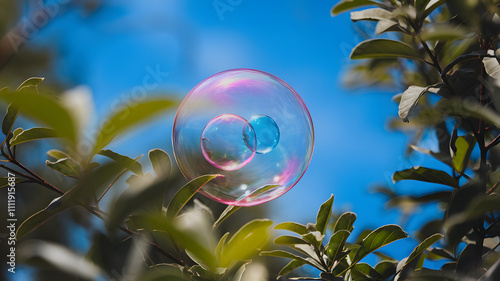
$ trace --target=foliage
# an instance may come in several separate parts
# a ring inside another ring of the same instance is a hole
[[[473,279],[491,280],[498,270],[494,262],[500,258],[497,248],[500,205],[496,204],[498,179],[498,143],[500,139],[499,64],[497,49],[500,29],[497,1],[479,0],[469,1],[418,0],[410,1],[372,1],[344,0],[332,7],[332,15],[359,8],[364,9],[351,12],[351,20],[356,21],[370,21],[376,24],[374,32],[375,39],[369,39],[358,44],[351,53],[351,59],[366,59],[354,67],[349,75],[363,76],[369,82],[381,85],[391,83],[402,86],[405,90],[393,99],[399,103],[399,120],[391,120],[391,128],[408,132],[413,136],[410,142],[410,153],[424,153],[443,163],[444,170],[417,166],[393,173],[393,181],[414,180],[448,187],[429,194],[419,195],[400,194],[386,187],[377,189],[389,197],[388,206],[399,208],[407,215],[419,205],[437,202],[445,207],[442,221],[429,221],[416,235],[425,247],[431,245],[441,232],[445,238],[443,248],[433,248],[428,258],[449,260],[439,270],[421,269],[413,273],[403,270],[395,276],[394,280],[465,280]],[[433,151],[419,146],[424,137],[434,133],[437,138],[439,151]],[[389,74],[385,80],[377,80],[380,72]]]
[[[364,230],[354,239],[352,235],[356,216],[352,211],[332,216],[333,195],[320,206],[315,223],[282,222],[275,225],[274,230],[294,233],[278,236],[270,246],[272,220],[250,218],[230,232],[221,230],[224,222],[242,207],[228,206],[219,215],[196,198],[197,191],[220,174],[203,175],[184,184],[167,153],[160,149],[149,150],[147,161],[139,161],[142,156],[130,157],[111,150],[114,141],[146,122],[174,109],[179,102],[163,96],[127,104],[108,115],[95,130],[90,149],[82,152],[81,147],[88,142],[79,131],[81,122],[59,97],[38,92],[43,78],[29,78],[14,91],[0,88],[0,99],[7,107],[2,123],[3,140],[0,147],[3,162],[0,167],[8,172],[9,177],[3,177],[0,187],[3,191],[35,184],[52,192],[51,202],[30,213],[17,228],[18,258],[23,264],[55,269],[79,280],[113,279],[136,280],[195,280],[240,281],[273,277],[291,280],[499,280],[500,198],[496,190],[500,179],[500,151],[497,145],[500,141],[500,66],[497,47],[500,29],[497,3],[486,0],[449,1],[439,0],[342,0],[331,9],[332,16],[349,11],[354,22],[373,22],[375,36],[358,44],[351,53],[352,60],[363,59],[346,74],[362,77],[366,83],[403,85],[403,93],[393,99],[399,103],[399,119],[391,120],[391,128],[409,132],[411,153],[423,153],[441,162],[446,169],[416,166],[393,173],[393,182],[412,180],[442,188],[429,194],[402,194],[387,187],[377,189],[388,197],[387,207],[401,208],[406,216],[419,205],[438,202],[444,206],[443,219],[426,223],[414,236],[420,243],[401,261],[379,251],[381,247],[409,236],[399,225],[383,225],[374,230]],[[84,256],[54,242],[28,239],[63,214],[77,215],[77,209],[102,221],[102,228],[88,228],[93,243]],[[19,151],[36,142],[53,138],[57,147],[47,151],[46,170],[56,172],[60,179],[57,184],[23,163]],[[273,256],[289,262],[276,274],[265,272],[256,277],[251,269],[267,258],[259,256]],[[438,152],[420,146],[422,138],[430,133],[436,133]],[[319,277],[288,277],[303,268],[320,270]],[[19,114],[35,123],[37,127],[24,129],[17,126]],[[446,260],[440,268],[424,267],[425,260]],[[379,262],[372,266],[363,260],[369,254],[378,256]],[[26,206],[36,203],[41,193],[37,190]]]

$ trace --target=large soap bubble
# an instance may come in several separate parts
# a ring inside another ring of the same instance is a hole
[[[173,130],[173,146],[176,161],[183,175],[189,180],[205,174],[219,174],[224,175],[213,180],[203,187],[199,192],[212,199],[227,204],[242,206],[250,206],[260,204],[279,197],[295,185],[305,172],[311,159],[314,143],[314,133],[311,117],[302,99],[292,88],[278,77],[262,71],[247,69],[235,69],[218,73],[204,80],[193,88],[181,103],[175,118]]]

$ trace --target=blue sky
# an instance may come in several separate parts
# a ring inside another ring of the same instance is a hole
[[[142,85],[145,76],[159,69],[157,92],[169,92],[181,99],[198,82],[220,71],[235,68],[254,68],[274,74],[290,84],[302,97],[310,111],[315,129],[315,151],[309,168],[300,182],[285,195],[267,204],[271,211],[270,217],[277,222],[293,220],[303,222],[314,219],[318,207],[332,192],[335,196],[334,208],[338,211],[355,211],[358,215],[357,226],[375,228],[384,224],[398,223],[398,212],[383,210],[384,197],[367,192],[376,184],[386,184],[394,188],[390,180],[393,171],[429,162],[423,158],[403,159],[406,138],[402,133],[386,132],[387,118],[397,115],[397,105],[390,100],[397,91],[383,92],[372,89],[352,90],[342,87],[341,79],[349,64],[348,53],[361,39],[355,32],[347,14],[332,18],[329,10],[336,1],[251,1],[247,0],[193,1],[149,1],[104,1],[101,8],[88,15],[78,10],[64,9],[30,43],[49,46],[55,54],[54,73],[48,75],[50,79],[57,79],[70,88],[84,84],[91,89],[96,106],[97,120],[110,111],[117,102],[125,101],[133,96],[134,88]],[[170,134],[173,120],[172,113],[134,135],[120,140],[114,148],[119,152],[132,156],[146,153],[150,148],[159,147],[171,152]],[[411,190],[415,185],[404,183],[396,185],[406,191]],[[409,229],[419,226],[419,219],[410,221]],[[409,255],[410,245],[404,247],[404,254]],[[150,133],[154,125],[158,129]],[[223,6],[227,10],[216,10]],[[431,208],[427,213],[437,211]]]

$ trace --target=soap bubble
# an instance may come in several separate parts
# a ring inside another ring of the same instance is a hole
[[[201,137],[201,146],[202,152],[206,160],[214,166],[223,170],[230,171],[239,169],[251,161],[255,154],[257,142],[254,131],[252,126],[248,124],[246,120],[239,116],[232,114],[223,114],[212,119],[203,130]]]
[[[248,140],[247,145],[251,150],[255,145],[251,142],[255,135],[256,141],[256,153],[263,154],[267,153],[274,149],[278,143],[279,139],[279,129],[277,125],[273,119],[268,116],[259,114],[251,117],[248,121],[247,129],[245,132],[245,140],[249,139]]]
[[[242,206],[250,206],[260,204],[281,196],[296,184],[305,172],[311,159],[314,143],[314,134],[312,121],[306,106],[298,94],[287,84],[279,78],[261,71],[248,69],[233,69],[216,74],[202,81],[191,90],[180,105],[175,118],[172,137],[175,158],[180,170],[188,180],[207,174],[218,174],[223,175],[209,182],[199,192],[206,196],[221,203]]]

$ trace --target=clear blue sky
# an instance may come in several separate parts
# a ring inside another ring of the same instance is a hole
[[[385,131],[388,117],[397,115],[397,105],[390,100],[395,92],[382,92],[369,89],[353,91],[342,87],[341,78],[350,63],[348,57],[350,50],[362,39],[354,32],[348,14],[332,18],[329,10],[336,1],[251,1],[247,0],[193,1],[148,1],[104,1],[101,8],[90,14],[70,10],[62,11],[52,21],[30,44],[48,45],[55,53],[53,79],[58,79],[70,87],[86,85],[92,90],[97,114],[100,118],[113,107],[113,103],[130,97],[134,88],[143,84],[143,79],[153,68],[169,74],[159,76],[158,91],[171,91],[181,98],[200,81],[217,72],[233,68],[253,68],[272,73],[289,83],[302,97],[309,109],[314,123],[316,136],[315,149],[311,164],[302,180],[290,191],[278,199],[267,204],[271,211],[271,218],[277,222],[292,220],[306,222],[314,218],[318,207],[332,192],[335,196],[334,208],[339,211],[355,211],[358,215],[358,229],[364,226],[375,228],[384,224],[398,222],[398,213],[383,210],[384,197],[367,192],[376,184],[386,184],[393,187],[390,177],[393,171],[427,162],[421,158],[406,159],[402,157],[406,140],[404,134]],[[152,134],[128,137],[120,141],[116,147],[118,151],[133,156],[146,153],[150,148],[159,147],[171,152],[170,132],[174,116],[168,116],[154,124],[159,130]],[[407,228],[413,229],[419,225],[418,220],[412,220]],[[400,188],[410,190],[414,185],[401,183]],[[140,145],[129,145],[138,139]],[[411,249],[405,249],[403,254],[409,254]],[[142,129],[139,133],[146,133],[148,129]]]

